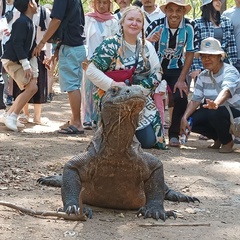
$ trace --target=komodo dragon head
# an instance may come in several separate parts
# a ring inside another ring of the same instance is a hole
[[[101,121],[100,126],[102,134],[102,142],[105,147],[107,146],[110,148],[116,148],[120,151],[125,149],[131,145],[138,123],[139,116],[145,105],[146,98],[144,96],[140,86],[114,86],[107,91],[102,98],[101,115]]]

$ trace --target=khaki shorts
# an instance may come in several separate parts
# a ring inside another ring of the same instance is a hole
[[[3,64],[4,68],[9,75],[11,76],[16,83],[20,89],[20,90],[24,90],[26,85],[30,82],[30,80],[25,78],[25,72],[21,64],[14,62],[9,60],[7,63]],[[35,60],[33,61],[30,60],[30,64],[32,68],[33,72],[33,77],[37,78],[38,76],[38,70],[36,69]]]

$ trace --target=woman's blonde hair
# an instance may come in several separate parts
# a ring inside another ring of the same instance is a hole
[[[142,55],[144,62],[144,66],[146,66],[147,58],[146,60],[145,49],[145,36],[144,27],[145,17],[143,11],[137,6],[130,6],[126,8],[123,12],[120,20],[119,21],[119,22],[121,29],[122,38],[124,39],[124,32],[122,27],[122,23],[123,23],[128,13],[133,10],[138,10],[141,14],[143,22],[142,27],[141,35],[142,39]]]

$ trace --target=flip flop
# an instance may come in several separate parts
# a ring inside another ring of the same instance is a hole
[[[171,139],[170,137],[169,145],[172,147],[180,147],[180,145],[179,141],[176,137],[172,137]]]
[[[58,133],[65,134],[84,134],[84,131],[82,130],[78,130],[75,126],[71,125],[69,127],[59,130]]]

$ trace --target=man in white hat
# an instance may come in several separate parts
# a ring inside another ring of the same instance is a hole
[[[222,50],[220,42],[214,38],[210,37],[205,39],[201,42],[200,51],[196,53],[196,58],[200,57],[205,70],[200,73],[197,79],[193,95],[181,120],[180,133],[185,133],[186,129],[193,132],[202,134],[215,141],[209,148],[218,149],[220,153],[228,153],[232,152],[233,143],[232,134],[229,133],[230,125],[230,114],[226,106],[229,106],[234,118],[239,117],[240,115],[240,78],[237,69],[231,65],[223,62],[226,53]],[[190,116],[193,120],[193,124],[191,129],[187,122],[187,121]],[[207,100],[201,105],[203,99]]]
[[[173,94],[173,104],[174,106],[171,125],[169,129],[169,145],[175,147],[180,147],[179,138],[179,130],[181,118],[184,113],[188,102],[187,98],[188,88],[186,81],[186,76],[193,61],[196,38],[195,40],[195,31],[193,22],[183,16],[191,10],[191,6],[184,1],[186,0],[166,0],[166,3],[160,6],[160,8],[166,17],[156,20],[150,24],[146,31],[146,35],[150,36],[156,32],[157,30],[161,32],[159,43],[158,55],[163,71],[162,79],[166,80]],[[185,51],[186,49],[185,56],[183,56]]]

